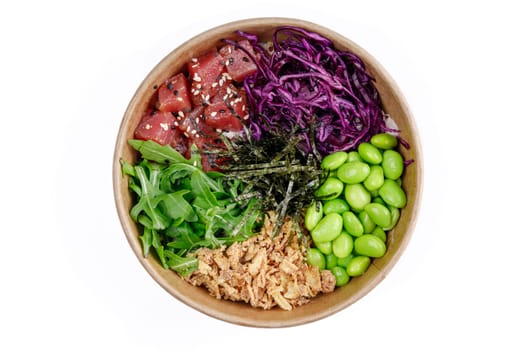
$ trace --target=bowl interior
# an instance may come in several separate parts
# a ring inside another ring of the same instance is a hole
[[[322,26],[300,20],[284,18],[258,18],[229,23],[209,30],[189,40],[167,55],[150,73],[144,80],[131,100],[122,120],[116,143],[113,164],[113,182],[116,206],[124,232],[131,247],[141,263],[148,272],[165,290],[184,303],[210,316],[226,321],[243,325],[261,327],[280,327],[297,325],[321,319],[350,305],[364,296],[382,280],[395,264],[406,247],[414,227],[421,195],[422,161],[418,137],[415,125],[403,96],[390,76],[371,55],[350,40]],[[400,148],[405,159],[415,159],[414,163],[407,167],[402,179],[408,200],[407,207],[402,210],[400,219],[395,228],[388,234],[387,253],[381,259],[374,259],[368,271],[361,277],[353,278],[349,284],[329,294],[320,295],[307,304],[291,311],[284,311],[277,308],[266,311],[253,308],[245,304],[219,300],[210,296],[206,290],[192,286],[183,280],[173,271],[163,269],[152,255],[145,259],[142,255],[141,243],[139,239],[139,229],[129,216],[132,200],[128,187],[127,178],[123,177],[120,168],[120,158],[134,163],[136,155],[132,148],[127,144],[127,140],[133,138],[133,132],[147,106],[152,94],[163,81],[183,69],[185,63],[214,46],[218,46],[223,38],[235,38],[235,30],[241,30],[258,34],[264,40],[270,39],[274,29],[282,25],[294,25],[319,33],[332,40],[337,48],[354,52],[363,60],[368,70],[375,79],[385,110],[394,120],[401,131],[401,136],[411,145],[409,149]]]

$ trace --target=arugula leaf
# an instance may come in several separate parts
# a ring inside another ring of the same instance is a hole
[[[141,153],[142,157],[145,159],[153,161],[161,164],[166,163],[185,163],[192,164],[186,158],[174,149],[168,145],[163,146],[151,140],[145,141],[132,139],[127,141],[134,149]]]
[[[191,178],[191,182],[192,192],[196,194],[200,198],[211,207],[218,205],[216,197],[212,193],[210,188],[208,179],[207,179],[203,172],[200,171],[192,173]]]
[[[167,261],[167,266],[183,276],[186,276],[190,274],[198,267],[198,260],[194,257],[182,257],[166,249],[165,254]]]
[[[252,185],[246,185],[242,179],[227,177],[223,173],[214,172],[204,173],[200,167],[200,155],[192,145],[192,158],[188,160],[168,145],[162,146],[149,141],[132,140],[128,142],[142,154],[142,158],[134,165],[121,161],[123,174],[129,176],[129,189],[136,194],[136,201],[130,211],[130,215],[144,230],[139,237],[142,242],[144,257],[149,255],[153,246],[160,263],[165,268],[170,268],[182,275],[186,275],[197,269],[198,263],[197,258],[187,255],[202,247],[213,248],[245,239],[254,233],[260,215],[258,202],[260,195],[251,191]]]
[[[188,190],[182,190],[172,193],[165,193],[160,195],[155,198],[155,201],[164,204],[165,212],[170,218],[175,219],[183,218],[185,221],[192,222],[198,220],[198,218],[194,211],[192,207],[186,200],[183,196],[191,191]]]

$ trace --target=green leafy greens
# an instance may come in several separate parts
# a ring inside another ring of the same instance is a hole
[[[191,158],[187,159],[168,145],[162,146],[152,141],[128,140],[129,144],[140,153],[142,158],[134,164],[121,160],[123,174],[129,176],[129,188],[137,197],[136,204],[130,209],[130,217],[144,229],[140,239],[142,243],[144,257],[148,256],[153,248],[164,268],[169,268],[184,276],[189,274],[197,268],[199,262],[191,253],[201,247],[217,248],[221,245],[244,240],[253,235],[260,221],[261,209],[256,196],[250,193],[251,189],[241,178],[227,177],[217,172],[203,172],[201,168],[200,154],[193,148]]]

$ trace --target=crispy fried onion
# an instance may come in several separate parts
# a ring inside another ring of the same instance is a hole
[[[278,306],[285,310],[290,310],[294,307],[306,304],[315,296],[321,292],[326,293],[332,292],[335,287],[335,278],[329,270],[320,270],[316,267],[308,265],[305,261],[305,255],[306,247],[301,243],[290,219],[286,219],[278,235],[271,237],[275,216],[271,211],[266,216],[261,233],[243,242],[237,242],[228,247],[223,247],[213,250],[206,248],[199,249],[196,253],[198,260],[198,269],[186,278],[192,285],[205,287],[211,295],[217,298],[235,301],[242,301],[258,308],[269,309]]]

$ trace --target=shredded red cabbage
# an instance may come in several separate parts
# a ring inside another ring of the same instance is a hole
[[[302,139],[298,147],[305,154],[318,151],[322,156],[336,151],[356,149],[359,144],[369,140],[371,136],[381,132],[396,132],[385,125],[385,115],[378,92],[373,83],[374,79],[367,73],[363,61],[355,54],[338,50],[330,40],[316,33],[310,32],[298,27],[283,26],[277,28],[273,36],[273,48],[267,50],[256,35],[239,31],[238,35],[250,41],[260,58],[256,63],[259,69],[255,74],[245,79],[244,85],[251,108],[251,115],[248,126],[254,138],[259,139],[266,134],[280,134],[294,130]]]

